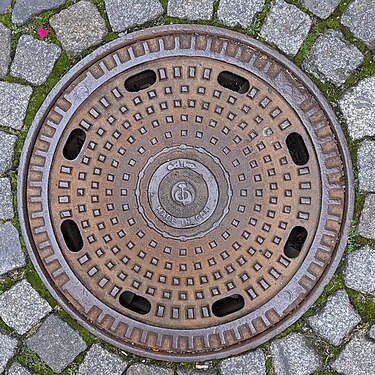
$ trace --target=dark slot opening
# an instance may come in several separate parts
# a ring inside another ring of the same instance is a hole
[[[238,311],[242,309],[244,306],[244,299],[241,295],[237,294],[234,294],[234,295],[221,299],[213,303],[212,307],[212,311],[215,316],[219,317],[223,317]]]
[[[295,164],[299,165],[303,165],[307,163],[309,159],[309,154],[304,141],[301,135],[297,133],[292,133],[287,136],[286,143],[290,154]]]
[[[61,230],[66,244],[69,250],[73,252],[77,252],[80,251],[83,247],[83,240],[79,229],[76,223],[72,220],[65,220],[61,225]]]
[[[132,292],[128,291],[126,291],[121,294],[119,298],[119,301],[122,306],[131,310],[139,314],[144,315],[150,312],[151,308],[151,305],[149,301],[145,298]]]
[[[156,81],[156,73],[151,70],[147,70],[132,76],[126,79],[125,83],[125,87],[127,91],[132,92],[137,92],[141,90],[143,90],[153,85]]]
[[[222,71],[218,76],[218,83],[222,86],[226,88],[239,93],[242,94],[246,93],[249,89],[250,85],[248,80],[238,75],[228,71]]]
[[[296,258],[300,253],[307,237],[308,233],[306,229],[300,226],[295,226],[290,233],[287,241],[284,248],[284,253],[287,257],[292,258]]]
[[[79,154],[82,149],[84,143],[86,138],[86,136],[85,132],[81,129],[74,129],[70,134],[67,140],[63,150],[63,154],[66,159],[70,160],[74,160]]]

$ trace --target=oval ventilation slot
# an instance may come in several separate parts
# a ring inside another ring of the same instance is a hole
[[[221,299],[213,303],[212,307],[212,311],[215,316],[219,317],[223,317],[238,311],[242,309],[244,306],[244,299],[241,295],[237,294],[234,294],[234,295]]]
[[[61,229],[63,237],[65,241],[66,245],[70,251],[75,252],[76,252],[80,251],[83,247],[83,240],[79,229],[76,223],[72,220],[65,220],[61,225]]]
[[[67,140],[63,150],[63,154],[65,158],[69,160],[73,160],[76,159],[82,149],[84,143],[86,138],[86,136],[85,132],[81,129],[74,129],[70,134]]]
[[[286,142],[288,149],[294,163],[298,165],[302,165],[306,164],[309,160],[309,154],[304,141],[301,135],[297,133],[292,133],[287,136]]]
[[[151,308],[151,305],[149,301],[145,298],[132,292],[128,291],[126,291],[121,294],[119,298],[119,301],[122,306],[139,314],[144,315],[150,312]]]
[[[238,93],[242,94],[246,93],[249,89],[250,85],[248,80],[234,73],[227,71],[222,71],[218,76],[218,83],[222,86],[228,89]]]
[[[308,234],[307,230],[304,228],[300,226],[295,226],[290,233],[287,241],[284,248],[284,253],[287,257],[292,258],[297,258],[300,253],[302,249]]]
[[[153,85],[156,81],[156,73],[151,70],[147,70],[132,76],[126,79],[125,83],[125,87],[127,91],[132,92],[137,92],[145,89]]]

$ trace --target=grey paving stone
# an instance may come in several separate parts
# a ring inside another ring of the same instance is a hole
[[[23,35],[20,39],[18,43],[15,56],[11,68],[10,74],[15,77],[24,79],[35,85],[39,85],[43,84],[51,73],[54,66],[61,53],[60,47],[54,44],[49,44],[43,41],[37,40],[28,35]]]
[[[354,36],[363,41],[371,50],[375,51],[375,8],[373,0],[353,0],[347,7],[344,12],[341,18],[341,22],[344,26],[348,27],[350,31],[354,34]]]
[[[365,246],[351,253],[347,257],[347,261],[344,270],[344,279],[346,286],[350,288],[358,291],[362,293],[369,294],[375,296],[375,250],[369,247],[370,246]]]
[[[360,235],[366,238],[371,239],[375,239],[375,194],[368,194],[365,199],[364,206],[360,218],[358,228],[357,228]]]
[[[148,365],[140,363],[137,363],[129,367],[126,373],[128,375],[173,375],[174,371],[171,369],[164,368],[152,365]]]
[[[59,41],[61,42],[62,46],[70,57],[76,57],[88,48],[101,43],[108,31],[105,22],[95,5],[89,1],[82,0],[50,18],[50,23],[54,30]]]
[[[370,328],[369,333],[369,337],[375,340],[375,324]]]
[[[23,127],[23,121],[25,117],[29,101],[32,93],[32,89],[31,87],[18,84],[14,83],[2,82],[0,80],[0,126],[8,127],[19,130]]]
[[[12,270],[22,267],[26,265],[26,261],[25,254],[23,253],[19,237],[19,233],[12,223],[7,222],[0,226],[0,260],[1,258],[0,267],[0,276]]]
[[[316,333],[333,345],[337,346],[341,344],[343,340],[351,331],[356,325],[360,323],[361,319],[359,315],[350,303],[347,293],[343,290],[339,290],[333,295],[328,298],[325,306],[319,313],[308,319],[308,323]]]
[[[1,374],[4,370],[8,362],[14,355],[15,354],[18,343],[19,342],[15,339],[10,337],[0,332],[0,372]]]
[[[346,80],[352,73],[363,61],[363,55],[356,47],[347,41],[341,31],[334,29],[325,29],[323,34],[319,37],[311,49],[303,64],[303,68],[312,74],[324,83],[328,81],[338,86],[344,83]]]
[[[222,375],[233,375],[234,371],[236,375],[266,375],[266,368],[265,363],[266,361],[264,353],[261,348],[246,354],[237,356],[230,358],[224,360],[219,363],[219,373]]]
[[[28,21],[33,17],[47,10],[54,9],[58,8],[66,2],[66,0],[16,0],[16,3],[13,9],[12,16],[12,22],[18,25],[22,25]]]
[[[26,343],[30,349],[37,353],[40,357],[53,371],[58,373],[64,370],[77,356],[88,347],[81,337],[78,332],[73,329],[60,318],[54,315],[51,315],[46,319],[38,330],[36,334],[27,339]]]
[[[32,287],[26,280],[22,280],[7,291],[0,295],[0,317],[7,325],[15,330],[18,334],[22,335],[26,333],[51,311],[51,307]]]
[[[17,137],[13,135],[0,131],[0,151],[1,149],[0,156],[0,174],[3,174],[11,169],[13,160],[14,152],[14,147],[17,140]]]
[[[375,106],[375,75],[362,80],[355,86],[345,91],[342,97],[339,101],[339,104],[347,123],[350,136],[354,139],[359,139],[365,136],[370,136],[375,135],[375,111],[372,110]]]
[[[320,358],[306,338],[302,334],[296,333],[292,333],[287,336],[271,343],[271,354],[273,366],[276,375],[309,375],[320,369],[321,365],[321,360]]]
[[[245,28],[249,27],[254,20],[256,15],[261,11],[264,5],[265,0],[255,0],[251,1],[247,0],[221,0],[219,4],[218,15],[219,18],[222,23],[229,26],[241,26]]]
[[[0,0],[0,14],[5,14],[10,7],[11,7],[12,1],[13,0]]]
[[[184,19],[193,20],[211,20],[213,15],[213,4],[214,0],[169,0],[167,12],[168,16],[173,17]]]
[[[361,191],[375,192],[375,167],[374,169],[375,161],[375,141],[370,141],[364,140],[360,145],[358,149],[357,159],[359,174],[359,187]]]
[[[118,356],[104,349],[98,344],[94,344],[90,349],[86,355],[81,365],[79,366],[78,375],[121,375],[127,366],[127,362],[123,360]]]
[[[8,220],[14,218],[13,199],[10,182],[9,178],[0,178],[0,219],[3,220]]]
[[[30,375],[34,374],[18,363],[14,363],[8,370],[6,373],[6,375]]]
[[[302,4],[315,15],[323,19],[325,19],[329,17],[337,7],[341,0],[302,0]]]
[[[11,55],[11,31],[0,22],[0,78],[7,76],[9,64],[11,60],[10,53]],[[0,0],[0,4],[1,4],[1,0]]]
[[[163,8],[158,0],[105,0],[105,4],[109,21],[114,32],[119,32],[155,19],[163,14]]]
[[[366,375],[375,374],[375,343],[368,340],[362,335],[355,335],[345,347],[331,365],[331,367],[339,373],[345,375]]]
[[[201,369],[192,369],[186,370],[178,369],[177,371],[177,375],[216,375],[216,371],[211,368],[205,370]]]
[[[277,47],[287,54],[294,56],[298,51],[310,29],[312,22],[310,17],[295,6],[287,3],[282,0],[274,0],[273,4],[265,22],[261,30],[261,36],[268,42],[276,44]]]

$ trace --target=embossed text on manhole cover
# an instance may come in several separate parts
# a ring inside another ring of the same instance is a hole
[[[345,141],[331,109],[311,81],[285,58],[256,41],[245,36],[218,28],[180,25],[150,29],[135,33],[100,48],[73,68],[51,92],[36,117],[23,151],[19,180],[19,210],[24,237],[33,263],[52,294],[70,314],[96,335],[129,352],[164,360],[191,361],[222,357],[253,348],[274,336],[298,319],[319,295],[336,268],[345,246],[352,209],[351,168]]]

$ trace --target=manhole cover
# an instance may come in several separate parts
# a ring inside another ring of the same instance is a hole
[[[20,171],[19,210],[25,239],[33,262],[51,292],[68,312],[96,335],[130,352],[159,359],[191,361],[220,357],[250,349],[271,338],[299,318],[319,295],[336,268],[346,241],[352,208],[352,179],[350,161],[343,136],[331,110],[310,80],[282,56],[249,37],[218,28],[183,25],[155,28],[135,33],[99,49],[73,68],[51,92],[36,117],[23,153]]]

